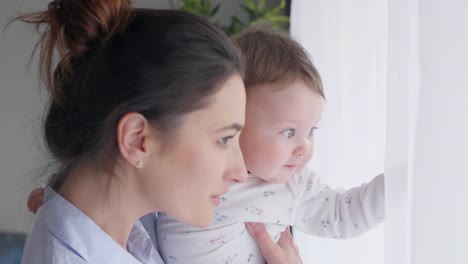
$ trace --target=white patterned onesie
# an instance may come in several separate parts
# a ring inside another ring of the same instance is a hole
[[[384,220],[384,176],[380,175],[374,178],[371,182],[349,190],[333,190],[320,182],[318,175],[306,167],[294,176],[288,184],[279,184],[269,183],[250,174],[246,182],[233,184],[228,193],[221,197],[221,205],[215,209],[213,224],[207,229],[196,228],[181,224],[162,213],[157,222],[157,229],[158,241],[161,255],[167,264],[181,263],[186,264],[232,264],[237,263],[264,264],[265,260],[255,242],[246,231],[244,222],[254,222],[265,223],[269,234],[275,242],[288,225],[314,236],[341,239],[355,237],[371,229]]]

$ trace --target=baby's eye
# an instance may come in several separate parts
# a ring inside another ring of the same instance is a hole
[[[288,138],[292,138],[295,134],[295,129],[289,129],[287,130],[286,130],[280,133],[285,137]]]
[[[318,129],[318,127],[314,127],[312,128],[311,128],[309,132],[308,137],[313,137],[314,135],[314,131]]]

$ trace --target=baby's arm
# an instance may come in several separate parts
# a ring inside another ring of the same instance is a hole
[[[340,239],[351,238],[362,234],[373,228],[384,220],[385,215],[384,180],[383,174],[377,176],[370,182],[361,186],[347,190],[336,190],[332,189],[328,186],[321,184],[317,176],[311,172],[299,188],[298,200],[293,213],[293,222],[295,227],[302,231],[310,234],[319,236]]]

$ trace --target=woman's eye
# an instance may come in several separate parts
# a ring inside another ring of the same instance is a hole
[[[229,142],[234,136],[226,136],[228,137],[224,137],[220,139],[217,141],[219,145],[223,147],[227,147],[227,146]]]
[[[295,129],[289,129],[287,130],[286,130],[280,133],[285,137],[288,138],[292,138],[295,134]]]

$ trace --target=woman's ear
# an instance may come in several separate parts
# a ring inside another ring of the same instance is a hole
[[[149,158],[150,153],[149,148],[150,141],[152,140],[152,131],[146,118],[139,113],[131,112],[124,115],[119,121],[117,128],[117,139],[120,153],[123,159],[136,168],[141,169]]]

